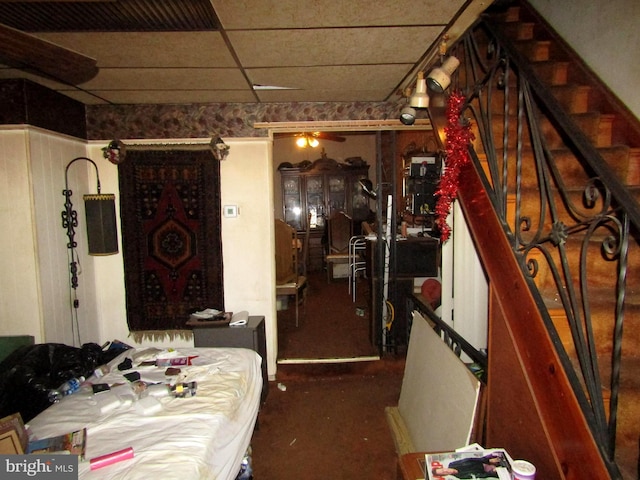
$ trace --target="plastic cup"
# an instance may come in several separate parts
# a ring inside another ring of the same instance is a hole
[[[536,470],[535,466],[531,463],[527,461],[523,460],[514,460],[512,467],[514,480],[534,480],[535,478]]]

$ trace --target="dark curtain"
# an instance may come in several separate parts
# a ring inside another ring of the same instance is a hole
[[[128,326],[134,338],[161,338],[167,335],[189,336],[190,332],[184,328],[190,312],[207,308],[224,310],[222,248],[220,229],[220,165],[209,150],[172,150],[129,150],[123,163],[118,166],[127,314]]]

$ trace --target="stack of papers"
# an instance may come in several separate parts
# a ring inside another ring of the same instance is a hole
[[[202,319],[211,319],[216,316],[223,312],[220,311],[215,309],[207,308],[207,309],[200,311],[195,312],[191,314],[193,318]]]

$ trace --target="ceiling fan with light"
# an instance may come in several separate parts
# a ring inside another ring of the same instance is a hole
[[[342,136],[328,132],[304,132],[302,133],[286,133],[279,135],[282,137],[294,137],[297,146],[301,148],[311,147],[314,148],[320,145],[319,140],[326,140],[338,142],[344,142],[346,139]]]
[[[92,58],[3,24],[0,24],[0,63],[33,74],[68,84],[77,85],[86,82],[94,77],[98,72],[97,61]]]

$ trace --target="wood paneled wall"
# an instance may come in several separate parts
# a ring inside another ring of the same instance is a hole
[[[13,127],[0,130],[0,167],[3,173],[2,178],[0,217],[3,221],[4,231],[0,238],[2,249],[0,256],[0,334],[34,334],[36,342],[57,342],[76,345],[79,331],[81,343],[98,338],[97,334],[95,280],[92,257],[86,256],[86,235],[84,227],[84,207],[82,194],[96,192],[94,168],[87,162],[76,162],[69,171],[69,188],[73,191],[72,202],[78,214],[79,225],[76,231],[80,261],[79,285],[77,292],[79,303],[77,324],[72,324],[72,297],[69,287],[69,265],[66,230],[62,228],[61,213],[64,208],[65,167],[73,158],[86,155],[86,145],[83,141],[31,127]]]

